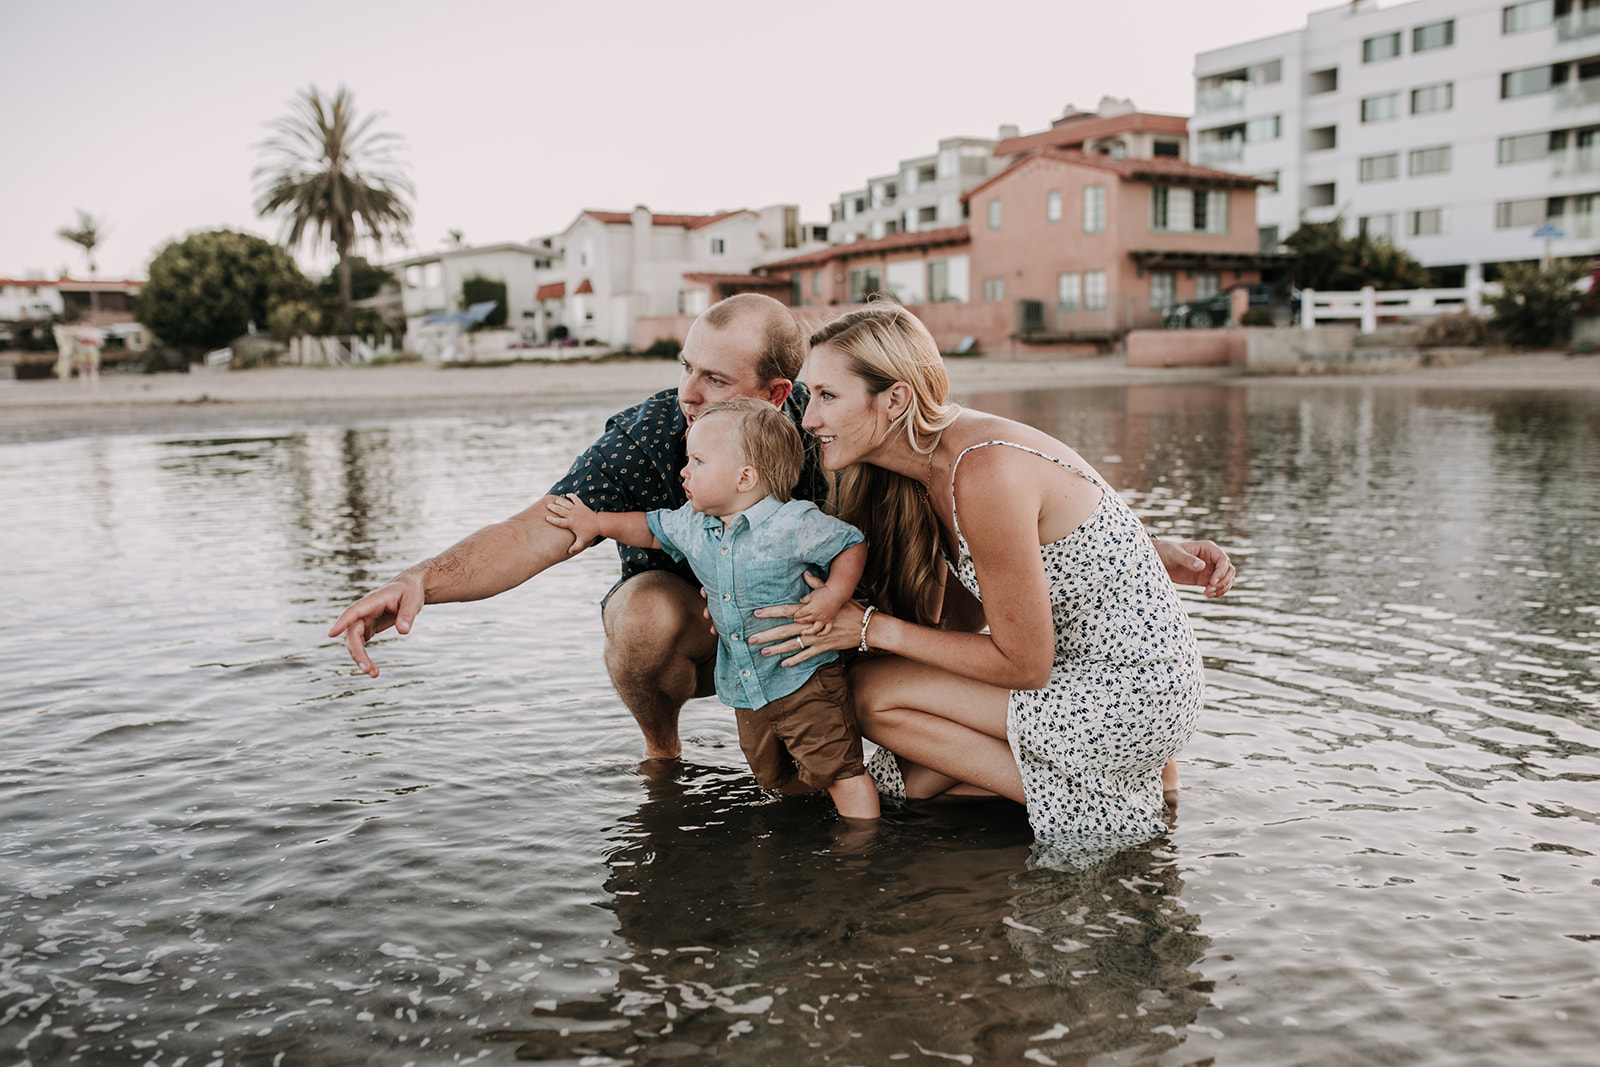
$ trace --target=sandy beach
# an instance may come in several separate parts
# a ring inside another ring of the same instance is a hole
[[[657,359],[615,359],[590,362],[551,361],[489,366],[420,364],[335,368],[290,367],[155,375],[113,374],[88,387],[76,381],[24,381],[0,383],[0,441],[16,442],[100,434],[178,432],[287,423],[305,425],[410,415],[433,415],[595,405],[621,405],[677,383],[677,362]],[[1244,376],[1238,368],[1129,368],[1121,356],[1049,360],[955,359],[949,361],[953,397],[960,401],[985,392],[1094,386],[1223,382],[1239,386],[1353,387],[1600,390],[1600,358],[1539,353],[1495,356],[1465,365],[1387,374],[1280,377]]]

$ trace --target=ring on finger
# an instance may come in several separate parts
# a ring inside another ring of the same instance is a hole
[[[799,648],[803,650],[806,646],[804,645],[803,638],[798,634],[795,639]]]

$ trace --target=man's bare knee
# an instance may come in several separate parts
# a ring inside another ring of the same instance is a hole
[[[714,652],[714,641],[709,624],[703,617],[699,595],[687,582],[672,575],[652,572],[631,579],[615,592],[607,603],[603,616],[607,638],[607,660],[614,670],[657,670],[666,662],[677,658],[700,659]]]

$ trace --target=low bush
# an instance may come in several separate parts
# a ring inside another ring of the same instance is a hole
[[[642,355],[648,357],[675,360],[679,357],[682,351],[682,346],[677,340],[670,338],[659,338],[642,351]]]
[[[1439,315],[1425,325],[1420,333],[1418,344],[1423,347],[1466,346],[1481,346],[1489,341],[1489,328],[1484,319],[1467,309]]]

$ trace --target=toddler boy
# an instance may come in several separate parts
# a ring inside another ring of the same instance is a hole
[[[707,405],[689,428],[683,477],[688,503],[679,510],[594,513],[574,493],[550,502],[548,522],[574,532],[573,552],[604,536],[633,547],[659,548],[688,563],[703,586],[719,640],[715,680],[719,699],[735,709],[741,747],[761,787],[794,792],[825,788],[846,819],[876,819],[880,814],[877,791],[865,771],[852,698],[837,654],[829,651],[787,669],[746,643],[750,634],[792,620],[755,618],[756,608],[809,600],[792,621],[810,626],[807,635],[826,634],[839,607],[851,596],[865,566],[866,548],[861,531],[790,495],[803,467],[804,445],[792,421],[767,401],[745,397]],[[803,578],[807,567],[825,567],[829,573],[823,588],[812,591]]]

